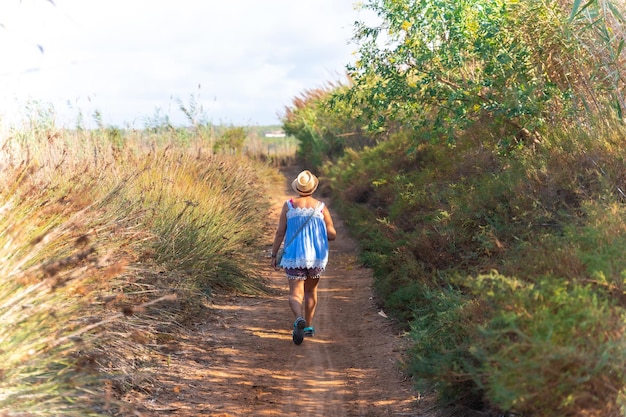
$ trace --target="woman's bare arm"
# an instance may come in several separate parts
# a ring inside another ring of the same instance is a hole
[[[271,254],[275,255],[280,247],[281,243],[283,242],[286,231],[287,222],[286,215],[288,208],[286,202],[282,208],[280,216],[278,225],[276,230],[273,244]]]
[[[326,225],[327,233],[327,237],[329,241],[335,240],[336,238],[336,232],[332,218],[330,213],[327,207],[325,206],[324,205],[323,213],[324,217],[324,221]]]

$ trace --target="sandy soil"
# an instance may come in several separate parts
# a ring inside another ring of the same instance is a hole
[[[401,371],[403,346],[406,342],[375,304],[371,288],[371,272],[357,263],[355,242],[349,237],[340,218],[334,212],[330,206],[338,233],[337,241],[332,242],[329,266],[320,282],[318,308],[314,323],[317,334],[297,346],[291,340],[292,317],[287,304],[288,285],[283,270],[276,271],[269,266],[270,258],[264,260],[266,267],[261,272],[268,279],[273,295],[258,297],[216,297],[192,330],[183,332],[167,346],[167,354],[161,358],[162,365],[152,389],[144,395],[137,396],[131,401],[139,407],[136,416],[304,416],[347,417],[412,416],[435,417],[432,397],[415,392],[411,381]],[[282,202],[293,196],[286,178],[284,190],[278,190],[271,215],[277,222]],[[267,237],[269,249],[273,235]],[[293,178],[293,172],[287,172],[287,178]]]

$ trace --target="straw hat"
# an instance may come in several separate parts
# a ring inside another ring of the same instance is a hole
[[[319,182],[318,178],[308,170],[303,170],[292,183],[292,189],[302,196],[306,196],[310,195],[315,191],[318,186]]]

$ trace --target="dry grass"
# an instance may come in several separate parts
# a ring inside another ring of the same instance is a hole
[[[90,132],[69,132],[50,129],[33,129],[14,133],[4,138],[0,151],[0,172],[3,185],[0,200],[0,317],[4,325],[0,334],[0,413],[38,415],[102,415],[127,408],[120,399],[127,390],[141,389],[142,382],[151,377],[142,372],[141,362],[149,356],[149,349],[202,306],[207,294],[216,291],[263,292],[262,281],[251,272],[260,249],[259,242],[268,202],[262,197],[279,177],[274,169],[245,157],[216,155],[205,149],[203,141],[167,139],[143,132],[109,134],[106,130]]]

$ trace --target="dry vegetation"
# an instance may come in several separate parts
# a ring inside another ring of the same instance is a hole
[[[32,126],[3,136],[0,152],[0,171],[2,179],[0,245],[0,314],[3,324],[0,339],[0,415],[115,415],[124,411],[123,393],[140,388],[150,375],[142,371],[151,349],[167,338],[205,302],[207,296],[216,291],[264,292],[263,282],[253,275],[254,259],[258,259],[259,239],[268,206],[262,195],[280,178],[275,168],[241,154],[242,148],[216,154],[207,139],[185,132],[130,132],[108,129],[93,131],[62,131],[50,127]],[[253,205],[245,196],[256,195]],[[273,155],[272,163],[280,163],[279,156]]]

